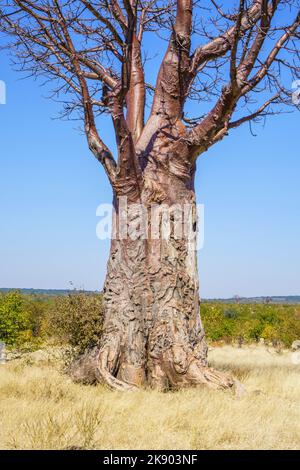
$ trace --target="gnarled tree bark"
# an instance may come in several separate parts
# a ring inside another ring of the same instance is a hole
[[[194,184],[195,164],[191,161],[187,144],[174,137],[175,124],[170,131],[173,135],[167,147],[165,139],[158,144],[144,168],[140,194],[128,201],[125,194],[115,198],[114,236],[112,240],[104,291],[105,319],[103,336],[99,348],[88,353],[72,366],[72,376],[78,380],[100,381],[120,390],[133,390],[147,385],[161,390],[176,389],[184,386],[205,385],[215,388],[230,388],[235,384],[234,379],[209,367],[207,359],[207,346],[199,309],[199,288],[197,264],[197,214]]]

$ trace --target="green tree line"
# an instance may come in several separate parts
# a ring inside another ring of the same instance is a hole
[[[12,291],[0,295],[0,340],[6,343],[8,347],[33,349],[50,340],[63,344],[68,344],[80,352],[95,345],[101,336],[102,328],[102,315],[103,311],[101,294],[90,294],[74,291],[68,295],[53,297],[29,295],[25,295],[17,291]],[[214,343],[218,341],[248,343],[255,342],[263,338],[266,342],[290,347],[293,341],[300,338],[300,305],[280,304],[228,304],[221,302],[202,302],[201,307],[201,314],[204,324],[208,340]]]

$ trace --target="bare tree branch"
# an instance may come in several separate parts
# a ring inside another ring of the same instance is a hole
[[[186,86],[185,79],[190,63],[190,39],[192,24],[192,10],[193,4],[192,0],[177,0],[177,10],[175,23],[171,35],[167,51],[161,65],[157,80],[152,109],[152,114],[161,115],[166,118],[177,118],[181,117],[186,91]]]
[[[189,138],[193,154],[197,156],[228,134],[228,130],[245,122],[250,121],[262,114],[266,115],[265,110],[271,102],[274,102],[275,98],[265,98],[265,103],[257,110],[244,118],[237,120],[230,124],[232,116],[240,99],[248,95],[253,91],[266,93],[266,87],[277,89],[276,98],[278,102],[285,102],[285,95],[289,94],[279,82],[276,72],[272,69],[272,65],[279,54],[294,36],[295,38],[300,25],[300,16],[299,11],[293,23],[286,27],[282,27],[285,31],[276,41],[266,58],[260,60],[260,53],[264,45],[274,42],[268,35],[274,15],[278,7],[279,2],[271,2],[270,6],[266,0],[260,4],[261,10],[260,15],[261,21],[259,26],[257,25],[252,44],[247,53],[242,47],[240,61],[237,65],[239,43],[241,39],[239,34],[235,33],[230,56],[230,81],[223,87],[221,95],[216,104],[204,119],[190,131]],[[239,29],[242,25],[238,15],[235,28]],[[243,13],[243,3],[241,1],[239,13]],[[258,85],[263,84],[262,90],[257,89]],[[255,74],[250,78],[252,70],[256,70]],[[294,71],[299,71],[299,65]],[[277,27],[276,32],[281,30]],[[263,83],[264,79],[268,81]]]
[[[159,160],[158,151],[170,155],[179,154],[176,148],[186,142],[190,153],[186,159],[193,162],[196,157],[241,124],[278,112],[272,108],[280,104],[284,106],[291,104],[291,93],[286,84],[286,78],[297,80],[300,74],[299,58],[299,0],[242,0],[226,3],[226,12],[217,0],[204,0],[200,2],[188,0],[93,0],[4,0],[0,18],[0,32],[13,41],[5,46],[11,48],[15,62],[20,70],[36,77],[41,77],[54,84],[51,96],[63,101],[65,117],[75,113],[82,118],[90,148],[98,160],[103,164],[114,189],[128,183],[133,198],[139,197],[144,170],[149,160]],[[160,65],[155,87],[146,76],[145,61],[151,48],[149,37],[155,37],[163,45],[167,40],[167,50]],[[110,151],[105,145],[96,124],[98,114],[110,115],[114,125],[118,156],[117,162]],[[197,114],[202,118],[188,118],[186,109],[190,100],[196,100],[201,109]],[[146,124],[144,120],[146,106],[151,109]],[[191,44],[199,44],[195,51],[191,54]],[[241,118],[243,105],[248,114]]]

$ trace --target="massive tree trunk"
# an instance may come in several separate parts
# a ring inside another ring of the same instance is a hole
[[[199,290],[196,249],[197,215],[194,187],[194,166],[172,154],[162,166],[162,159],[157,158],[154,164],[148,164],[143,173],[143,179],[138,196],[127,198],[125,194],[114,198],[115,209],[113,234],[104,291],[105,314],[104,331],[100,346],[82,358],[73,370],[73,376],[78,379],[98,380],[118,389],[129,390],[148,385],[161,390],[174,389],[184,386],[204,384],[217,388],[229,388],[235,383],[231,378],[210,368],[207,361],[207,346],[199,309]]]

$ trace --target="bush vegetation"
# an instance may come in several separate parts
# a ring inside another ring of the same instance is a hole
[[[249,343],[259,341],[261,337],[267,342],[275,344],[280,343],[287,347],[291,346],[293,341],[300,338],[300,305],[266,304],[231,304],[207,302],[201,303],[201,315],[205,328],[207,337],[212,341],[239,342]]]
[[[47,330],[49,335],[57,338],[60,342],[69,344],[73,348],[75,353],[80,353],[88,348],[92,348],[98,343],[102,333],[103,307],[101,294],[72,293],[66,296],[57,297],[54,302],[46,320],[48,324]]]
[[[9,346],[14,346],[22,344],[29,340],[31,340],[33,336],[33,332],[34,328],[27,302],[24,296],[17,292],[9,292],[8,294],[0,296],[0,340],[4,342]]]
[[[103,307],[101,294],[93,294],[75,291],[67,295],[54,297],[26,295],[13,291],[6,294],[0,294],[0,341],[4,341],[10,347],[35,349],[48,340],[68,345],[78,353],[97,344],[102,333]],[[201,307],[201,314],[208,340],[213,342],[220,341],[228,343],[234,342],[249,343],[259,341],[262,337],[267,343],[280,344],[290,348],[293,341],[300,338],[300,305],[266,304],[228,304],[221,302],[202,302]]]

